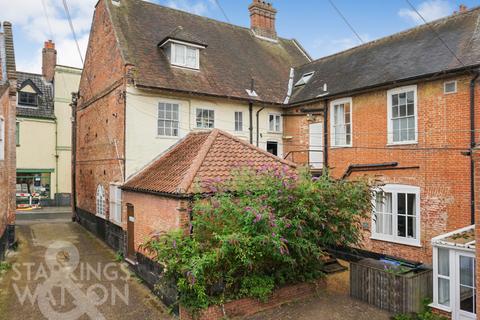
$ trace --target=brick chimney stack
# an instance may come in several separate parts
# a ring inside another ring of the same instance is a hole
[[[56,63],[57,63],[57,52],[55,48],[55,43],[51,40],[49,40],[44,43],[44,47],[42,51],[42,74],[48,82],[53,82]]]
[[[256,35],[272,39],[276,39],[277,37],[275,25],[275,22],[277,10],[273,8],[271,3],[266,1],[260,0],[253,0],[253,3],[249,7],[250,14],[251,20],[251,29]]]

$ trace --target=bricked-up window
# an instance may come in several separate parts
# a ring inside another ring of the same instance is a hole
[[[388,143],[392,144],[417,143],[417,90],[416,86],[409,86],[407,87],[398,88],[391,90],[389,90],[387,95],[388,97]]]
[[[0,160],[4,160],[5,150],[5,122],[3,117],[0,117]]]
[[[215,120],[214,122],[215,115],[214,110],[200,108],[196,108],[196,127],[199,128],[209,129],[210,128],[214,128]]]
[[[158,130],[157,132],[159,136],[179,136],[179,105],[171,103],[159,103],[158,108]]]
[[[18,101],[19,105],[36,107],[38,105],[37,94],[28,92],[24,92],[20,91],[19,94]]]
[[[110,205],[110,220],[118,224],[121,224],[122,220],[121,209],[122,211],[122,193],[120,187],[116,185],[112,184],[111,186],[110,184],[110,195],[109,199]]]
[[[383,187],[375,193],[374,206],[372,217],[372,238],[380,240],[416,245],[420,245],[420,187],[390,184]]]
[[[98,185],[97,187],[96,196],[96,213],[98,216],[105,217],[105,191],[103,186],[102,185]]]
[[[331,106],[330,116],[331,122],[331,145],[335,147],[347,147],[352,146],[352,99],[350,98],[343,99],[332,101]]]
[[[199,49],[195,47],[176,43],[172,43],[171,48],[171,63],[174,65],[195,69],[199,69]]]
[[[282,128],[281,124],[282,120],[282,118],[280,114],[269,114],[269,131],[272,132],[281,132]]]
[[[234,114],[235,120],[235,131],[239,132],[242,131],[243,131],[243,112],[235,112],[235,116]]]

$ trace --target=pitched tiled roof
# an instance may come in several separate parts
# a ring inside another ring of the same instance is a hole
[[[155,160],[131,178],[124,184],[123,189],[140,192],[166,194],[192,194],[197,191],[196,186],[213,179],[220,179],[225,180],[231,177],[233,169],[244,167],[259,168],[264,165],[275,164],[295,167],[294,164],[277,157],[236,137],[222,131],[215,129],[208,132],[192,132]]]
[[[322,95],[326,97],[381,85],[463,68],[462,62],[466,67],[480,65],[480,8],[476,8],[464,13],[458,13],[448,17],[387,37],[311,62],[295,69],[295,84],[303,74],[314,71],[315,73],[307,85],[294,88],[290,103],[295,103],[315,99]],[[453,50],[462,63],[461,64],[449,50]],[[322,90],[324,84],[327,84],[327,92]],[[437,37],[436,32],[441,39]]]
[[[20,116],[30,117],[45,118],[53,119],[55,117],[54,112],[53,89],[53,85],[45,80],[43,76],[39,74],[28,73],[24,72],[17,72],[17,88],[19,89],[23,87],[24,83],[28,81],[32,81],[33,83],[40,92],[38,96],[38,108],[26,107],[22,107],[21,105],[17,105],[17,115]]]
[[[255,90],[258,95],[257,100],[272,103],[283,103],[287,93],[290,68],[310,61],[294,40],[279,39],[275,42],[259,39],[247,28],[240,27],[140,0],[121,0],[119,6],[106,1],[125,62],[135,66],[134,81],[137,86],[242,99],[251,99],[245,89],[250,89],[252,77],[255,81]],[[172,67],[163,49],[158,47],[159,43],[169,36],[172,30],[180,26],[191,37],[199,39],[209,47],[200,51],[200,72]]]
[[[14,49],[13,41],[12,24],[6,21],[2,23],[0,21],[0,84],[1,84],[7,81],[16,79],[16,67]]]

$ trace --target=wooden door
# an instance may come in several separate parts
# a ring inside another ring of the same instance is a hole
[[[135,250],[134,233],[134,224],[135,220],[134,211],[134,206],[130,204],[127,204],[127,258],[131,259],[132,260],[136,260]]]

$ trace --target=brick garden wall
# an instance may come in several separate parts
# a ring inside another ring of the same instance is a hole
[[[351,174],[350,180],[365,175],[375,178],[385,183],[407,184],[421,187],[421,247],[406,246],[382,241],[370,240],[370,230],[365,230],[364,249],[420,262],[431,263],[432,253],[430,242],[432,237],[470,224],[470,158],[461,154],[462,150],[467,151],[470,146],[469,85],[471,76],[457,76],[458,85],[457,93],[445,95],[443,91],[444,80],[417,83],[418,145],[387,146],[387,89],[353,96],[352,108],[353,148],[328,148],[329,166],[334,177],[341,178],[350,164],[367,164],[397,161],[400,167],[420,167],[416,169],[366,172]],[[308,145],[308,137],[300,136],[308,132],[308,118],[286,117],[287,121],[292,121],[304,127],[292,129],[287,123],[284,136],[294,136],[289,140],[284,140],[285,149],[294,149],[287,145],[302,144]],[[301,113],[299,108],[294,108],[290,113]],[[480,91],[477,84],[476,95],[480,97]],[[322,101],[316,108],[324,106]],[[476,116],[479,123],[480,113]]]

